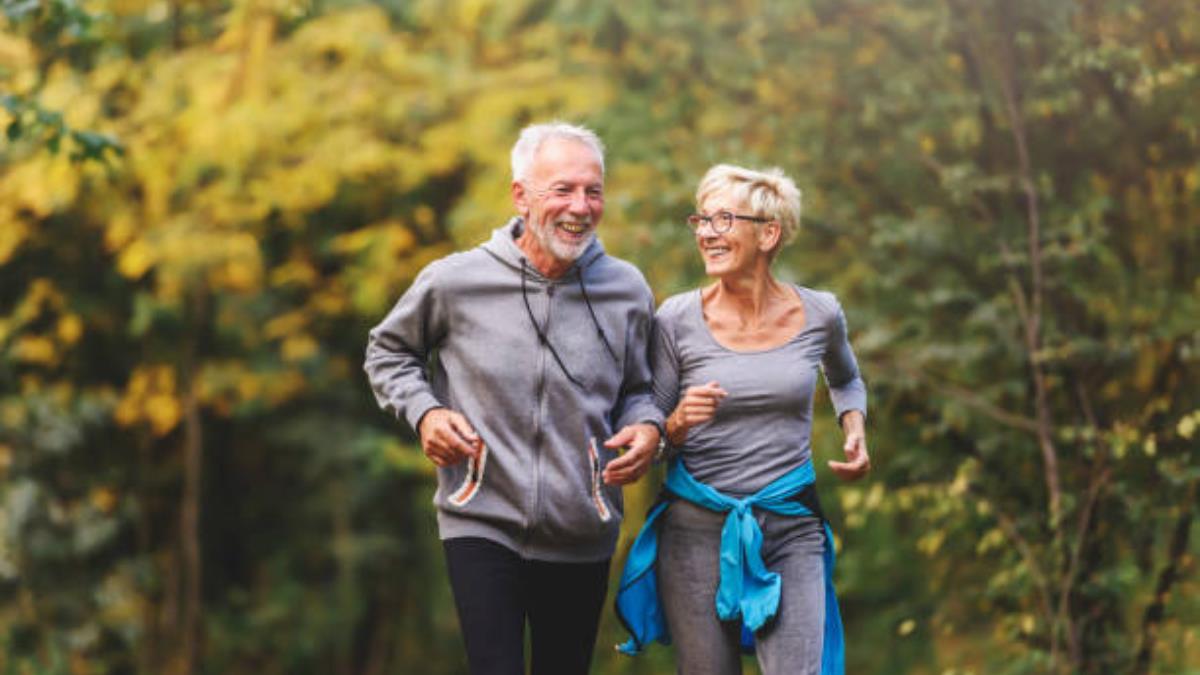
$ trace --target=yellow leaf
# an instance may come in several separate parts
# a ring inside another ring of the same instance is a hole
[[[44,218],[72,202],[76,197],[79,175],[64,153],[57,155],[46,154],[34,160],[16,166],[6,174],[3,182],[0,186],[0,198],[20,209],[29,210],[36,218]]]
[[[911,619],[905,619],[898,627],[896,632],[900,636],[908,636],[915,630],[916,622]]]
[[[139,413],[135,400],[130,398],[123,398],[114,409],[114,420],[121,426],[128,427],[134,425],[138,421]]]
[[[300,331],[307,325],[308,320],[305,314],[299,311],[294,311],[276,317],[268,321],[263,328],[263,335],[268,339],[278,339]]]
[[[158,436],[162,436],[171,431],[177,425],[182,413],[180,402],[172,395],[164,393],[158,393],[146,398],[144,409],[145,416],[150,423],[153,432]]]
[[[120,255],[118,261],[118,270],[124,276],[131,279],[138,279],[144,275],[154,262],[154,255],[148,244],[144,240],[139,239],[126,248]]]
[[[89,497],[92,504],[96,509],[104,513],[111,513],[117,505],[118,499],[117,493],[111,487],[99,487],[92,490]]]
[[[261,276],[261,270],[257,264],[257,260],[251,261],[240,259],[234,259],[220,267],[214,277],[215,284],[237,292],[246,292],[255,290]]]
[[[843,510],[848,511],[852,511],[856,509],[862,501],[863,495],[862,491],[856,488],[843,488],[840,492]]]
[[[417,225],[423,228],[429,228],[434,225],[435,217],[435,212],[429,205],[421,204],[414,209],[413,218]]]
[[[23,336],[17,340],[12,349],[14,358],[19,361],[27,363],[35,363],[45,365],[51,365],[57,360],[57,353],[54,343],[49,339],[43,336]]]
[[[934,556],[938,551],[943,543],[946,535],[945,531],[939,530],[933,530],[920,537],[917,542],[917,548],[923,553],[930,557]]]
[[[115,252],[126,246],[136,233],[137,228],[131,212],[122,208],[111,217],[105,230],[105,246],[111,252]]]
[[[28,237],[30,232],[28,226],[23,220],[16,218],[14,214],[6,208],[0,211],[0,265],[4,264],[10,260],[18,248]]]
[[[309,335],[298,335],[290,336],[284,340],[282,347],[282,356],[285,361],[293,362],[305,360],[315,355],[318,351],[318,344]]]
[[[246,374],[238,378],[236,382],[236,387],[239,398],[243,401],[247,401],[254,400],[258,396],[262,389],[262,383],[260,379],[250,374]]]
[[[1179,435],[1186,440],[1190,440],[1194,434],[1197,428],[1197,418],[1200,417],[1200,411],[1196,411],[1191,414],[1185,416],[1180,419],[1177,425],[1176,430]]]
[[[79,316],[73,314],[69,314],[61,317],[58,322],[57,327],[57,333],[58,337],[64,344],[71,345],[77,343],[83,332],[83,324]]]
[[[310,286],[317,280],[317,273],[313,266],[305,260],[291,260],[273,269],[270,274],[270,283],[274,286],[285,286],[293,283],[303,286]]]

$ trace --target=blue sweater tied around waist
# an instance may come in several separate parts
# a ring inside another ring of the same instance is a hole
[[[787,516],[817,516],[811,509],[794,498],[816,479],[810,460],[750,496],[740,499],[727,496],[692,477],[678,458],[669,465],[665,487],[666,497],[652,508],[628,555],[617,595],[616,606],[618,616],[632,637],[617,649],[633,656],[653,640],[669,645],[670,639],[657,588],[658,520],[674,498],[684,499],[708,510],[728,513],[722,528],[720,551],[720,578],[714,606],[721,621],[741,621],[743,649],[753,650],[753,633],[768,623],[777,614],[782,580],[778,574],[767,570],[761,556],[762,533],[752,511],[756,508]],[[844,671],[844,647],[842,623],[832,581],[835,557],[832,533],[826,521],[824,525],[826,538],[824,553],[825,615],[821,675],[842,675]]]

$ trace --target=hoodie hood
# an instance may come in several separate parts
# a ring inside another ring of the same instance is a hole
[[[524,269],[530,276],[541,280],[552,281],[542,275],[515,242],[523,233],[526,223],[520,216],[514,216],[505,225],[494,230],[491,239],[482,246],[485,251],[501,262],[519,273]],[[593,238],[580,256],[576,259],[563,278],[571,276],[574,271],[586,268],[604,256],[605,251],[597,236]]]

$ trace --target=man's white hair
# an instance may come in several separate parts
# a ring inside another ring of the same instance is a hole
[[[588,128],[555,120],[548,123],[531,124],[522,130],[511,152],[512,177],[515,182],[523,182],[527,177],[534,158],[544,142],[553,139],[567,139],[582,143],[594,151],[600,165],[602,176],[604,171],[604,146],[598,136]]]

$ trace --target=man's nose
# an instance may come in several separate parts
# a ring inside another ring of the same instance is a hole
[[[584,213],[589,211],[588,199],[586,191],[582,190],[579,190],[572,193],[570,201],[570,208],[572,212],[579,213]]]

